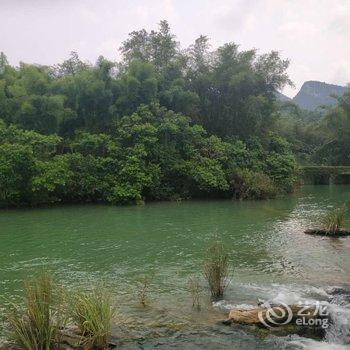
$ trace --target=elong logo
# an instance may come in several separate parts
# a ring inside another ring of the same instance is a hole
[[[326,305],[323,305],[318,302],[313,305],[307,305],[300,302],[294,305],[289,305],[282,303],[276,306],[272,306],[268,303],[265,302],[266,308],[260,310],[258,314],[259,321],[266,327],[270,328],[276,326],[286,325],[292,323],[299,326],[306,326],[328,328],[328,319],[329,313]]]

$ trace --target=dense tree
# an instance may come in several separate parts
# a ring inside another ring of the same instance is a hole
[[[125,203],[146,200],[184,198],[207,196],[264,198],[282,192],[291,190],[294,182],[295,160],[286,141],[277,135],[274,122],[280,114],[275,101],[275,91],[290,82],[286,73],[288,62],[281,59],[276,52],[259,56],[255,50],[240,51],[237,45],[231,42],[211,52],[208,38],[202,35],[186,50],[181,49],[166,21],[161,21],[158,30],[132,32],[121,48],[122,62],[112,62],[100,56],[94,65],[82,61],[74,51],[64,63],[49,67],[22,63],[17,67],[11,67],[2,53],[0,57],[0,132],[1,161],[0,196],[1,205],[38,204],[60,202],[92,202]],[[253,190],[249,191],[255,173],[259,178]]]
[[[336,106],[329,108],[322,122],[321,127],[324,133],[324,143],[319,147],[317,149],[315,153],[315,160],[324,164],[339,165],[350,165],[350,90],[342,96],[337,98],[338,102]]]

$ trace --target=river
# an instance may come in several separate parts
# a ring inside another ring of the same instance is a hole
[[[302,231],[318,222],[317,217],[328,209],[346,203],[350,206],[350,185],[305,186],[292,195],[279,199],[264,201],[190,201],[153,203],[142,206],[117,207],[100,205],[80,205],[30,209],[2,210],[0,216],[0,293],[8,298],[22,293],[22,280],[44,267],[56,272],[56,279],[69,288],[77,286],[87,288],[103,282],[114,296],[118,311],[113,324],[113,334],[121,349],[284,349],[348,349],[350,309],[349,305],[337,304],[339,322],[328,330],[324,341],[296,336],[282,336],[269,332],[259,332],[243,327],[223,326],[219,321],[226,318],[228,309],[240,305],[255,305],[258,299],[289,303],[301,301],[326,301],[330,287],[350,287],[350,238],[328,238],[305,235]],[[231,253],[232,277],[223,302],[210,303],[202,274],[202,264],[206,248],[213,235],[220,236]],[[188,277],[198,275],[203,287],[201,295],[202,310],[198,312],[191,309],[191,298],[188,289]],[[148,298],[150,306],[143,308],[138,304],[137,293],[138,281],[143,274],[152,276]]]

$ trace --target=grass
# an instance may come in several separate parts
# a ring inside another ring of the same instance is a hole
[[[147,306],[148,302],[148,296],[150,284],[154,277],[154,273],[150,273],[152,274],[142,276],[139,280],[138,283],[138,288],[137,292],[139,301],[142,306],[145,307]]]
[[[322,222],[326,231],[330,234],[334,234],[338,233],[341,229],[344,222],[346,211],[347,213],[347,207],[345,204],[342,206],[337,208],[330,211],[323,217]]]
[[[24,287],[25,295],[24,307],[12,303],[6,315],[6,320],[10,338],[14,343],[16,348],[26,350],[52,350],[58,342],[58,332],[64,323],[58,311],[54,296],[55,285],[49,272],[42,272],[40,275],[26,282]]]
[[[204,262],[204,275],[208,283],[212,298],[217,299],[223,297],[224,291],[229,283],[230,272],[229,265],[229,256],[225,248],[223,243],[219,240],[215,239],[209,246],[206,253],[206,258]]]
[[[200,298],[201,290],[202,290],[200,285],[199,280],[197,277],[190,277],[188,281],[189,290],[191,294],[192,300],[192,307],[197,310],[201,310]]]
[[[109,294],[102,288],[96,289],[91,292],[77,292],[75,296],[72,299],[72,318],[74,322],[80,329],[84,338],[83,343],[85,349],[108,349],[108,339],[110,332],[110,325],[114,312]]]

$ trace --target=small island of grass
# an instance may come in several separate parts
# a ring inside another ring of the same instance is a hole
[[[346,236],[350,235],[350,228],[344,228],[343,226],[347,209],[347,205],[342,206],[327,212],[322,218],[321,221],[323,226],[319,228],[313,229],[309,229],[305,231],[306,234],[321,235],[325,236],[338,237]]]

